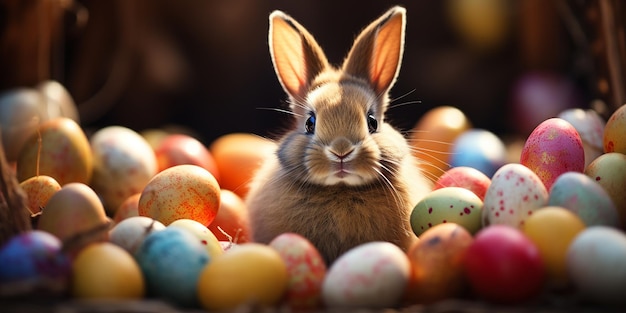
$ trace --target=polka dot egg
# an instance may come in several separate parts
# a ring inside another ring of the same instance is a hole
[[[548,201],[548,192],[545,186],[536,174],[524,165],[517,163],[509,163],[500,168],[493,176],[489,187],[485,195],[483,212],[483,226],[494,224],[503,224],[515,227],[522,226],[526,218],[531,215],[536,210],[546,205]]]
[[[483,202],[476,194],[466,188],[458,187],[445,187],[429,192],[414,208],[410,218],[411,222],[411,226],[415,234],[419,236],[427,230],[438,224],[447,223],[455,223],[465,228],[468,232],[473,233],[477,232],[481,227],[481,211],[483,207]]]

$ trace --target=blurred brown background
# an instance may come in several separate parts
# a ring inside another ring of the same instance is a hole
[[[608,44],[618,38],[618,51],[623,52],[623,19],[626,15],[622,1],[465,0],[425,1],[316,1],[262,0],[197,1],[125,0],[106,1],[86,0],[0,0],[0,91],[23,86],[31,86],[48,79],[58,80],[67,88],[78,106],[82,125],[91,129],[114,124],[126,126],[138,131],[170,125],[181,125],[194,132],[206,143],[225,133],[247,131],[270,137],[287,125],[289,115],[266,109],[283,107],[286,97],[275,77],[267,46],[268,16],[273,9],[281,9],[294,17],[316,37],[332,62],[340,63],[359,30],[394,4],[406,6],[408,15],[405,53],[399,79],[392,91],[397,107],[390,109],[389,117],[394,125],[407,131],[430,108],[443,105],[455,106],[465,112],[475,127],[487,129],[502,135],[526,135],[530,128],[515,110],[516,89],[521,78],[530,73],[539,73],[556,81],[543,96],[540,91],[532,97],[549,99],[545,115],[553,115],[565,107],[589,107],[593,99],[603,99],[610,110],[623,100],[624,54],[610,57]],[[608,27],[622,32],[607,31]]]

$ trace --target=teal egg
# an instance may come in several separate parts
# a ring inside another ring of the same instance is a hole
[[[149,295],[168,301],[176,305],[187,307],[192,307],[198,305],[197,294],[197,283],[200,272],[211,259],[206,249],[192,233],[185,229],[177,227],[167,227],[162,230],[150,233],[141,244],[135,254],[137,260],[145,277]]]
[[[619,227],[620,223],[618,212],[614,204],[609,195],[602,186],[598,184],[588,176],[582,173],[574,172],[568,172],[561,175],[556,179],[549,192],[549,196],[548,205],[563,207],[577,214],[587,226],[604,225],[608,226]]]

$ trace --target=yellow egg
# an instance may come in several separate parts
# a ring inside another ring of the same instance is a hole
[[[585,229],[585,224],[576,214],[571,211],[561,207],[550,206],[537,210],[525,220],[522,230],[529,239],[536,245],[539,250],[549,276],[552,282],[557,286],[561,286],[567,282],[567,275],[566,258],[567,250],[575,236]]]
[[[195,236],[199,239],[202,244],[206,249],[212,259],[222,254],[223,250],[217,238],[206,226],[201,223],[191,219],[179,219],[169,224],[168,227],[179,227],[185,229],[189,231]]]
[[[255,305],[268,306],[276,305],[285,294],[288,284],[288,274],[286,266],[279,253],[269,246],[256,243],[245,243],[236,246],[210,262],[201,272],[198,283],[198,297],[202,306],[209,311],[218,311],[231,310],[242,304],[254,303]]]
[[[133,257],[124,249],[112,243],[106,242],[92,244],[80,251],[73,262],[72,271],[71,293],[73,297],[81,298],[118,299],[141,299],[145,294],[145,282],[140,268]]]
[[[71,182],[77,182],[89,184],[93,170],[93,157],[90,145],[86,135],[80,125],[70,118],[60,117],[41,123],[37,131],[31,134],[25,142],[18,156],[16,174],[19,181],[23,181],[31,177],[39,175],[47,175],[56,179],[61,186]]]

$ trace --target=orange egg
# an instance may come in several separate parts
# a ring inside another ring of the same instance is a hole
[[[222,136],[218,138],[209,146],[209,150],[212,154],[220,174],[220,186],[225,189],[231,190],[240,196],[244,198],[248,191],[248,185],[255,172],[260,166],[265,158],[271,156],[274,152],[276,148],[276,144],[272,141],[256,135],[248,133],[230,133]]]
[[[220,206],[217,214],[214,220],[209,226],[210,229],[220,241],[232,241],[235,243],[244,243],[250,241],[250,230],[248,214],[246,204],[240,196],[229,190],[221,189]]]
[[[127,197],[121,204],[117,209],[113,217],[113,222],[118,223],[126,218],[139,215],[138,211],[139,199],[142,193],[140,192]]]
[[[411,131],[409,141],[413,150],[413,154],[420,160],[420,167],[426,176],[435,182],[444,172],[450,168],[448,160],[450,151],[452,150],[452,144],[459,135],[472,127],[471,123],[464,113],[460,110],[454,107],[448,106],[441,106],[432,109],[425,114],[416,124]]]
[[[454,223],[442,223],[434,226],[423,233],[419,240],[412,244],[407,253],[411,266],[411,276],[405,298],[410,304],[421,303],[425,304],[460,296],[466,287],[463,269],[463,261],[467,250],[473,241],[472,235],[463,227]]]
[[[131,254],[122,248],[110,242],[103,242],[89,245],[80,251],[73,262],[72,271],[71,293],[73,297],[80,298],[121,299],[141,299],[145,293],[145,284],[142,272],[139,266]]]
[[[539,250],[549,276],[553,283],[557,285],[561,285],[567,281],[567,274],[566,257],[568,248],[575,237],[586,227],[583,221],[573,212],[564,208],[551,206],[552,207],[545,207],[535,211],[532,215],[527,218],[522,228],[525,235],[536,245]]]

